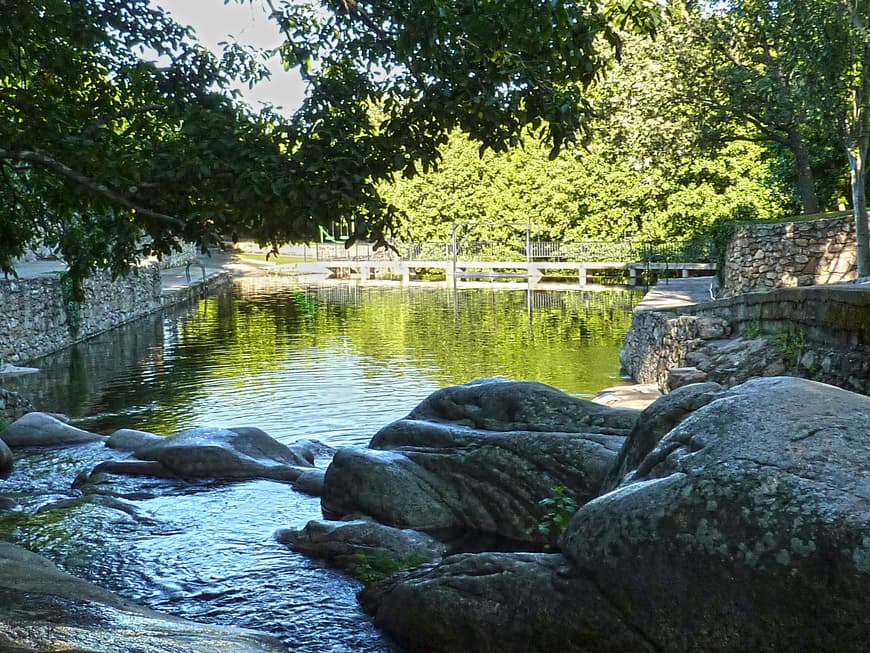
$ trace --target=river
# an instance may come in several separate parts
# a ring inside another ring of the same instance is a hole
[[[260,427],[286,444],[307,436],[334,446],[365,444],[379,427],[403,416],[436,388],[489,376],[542,381],[580,397],[589,397],[602,388],[619,383],[617,353],[641,293],[624,291],[545,291],[466,289],[456,292],[440,287],[300,286],[279,277],[238,279],[229,289],[196,304],[144,319],[35,362],[42,373],[5,380],[3,385],[30,398],[40,409],[67,413],[79,427],[103,433],[127,427],[164,434],[199,425]],[[16,497],[20,508],[0,515],[0,535],[46,555],[64,568],[152,608],[201,621],[253,628],[280,636],[293,651],[395,651],[392,643],[361,613],[354,598],[360,583],[277,544],[272,533],[319,517],[319,501],[272,481],[175,483],[159,480],[112,478],[110,493],[124,501],[120,508],[79,500],[70,485],[77,473],[106,458],[104,446],[89,446],[17,452],[14,473],[0,484],[0,493]]]

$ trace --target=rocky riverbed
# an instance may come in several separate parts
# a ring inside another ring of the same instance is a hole
[[[366,447],[343,447],[334,452],[308,440],[287,448],[256,428],[190,430],[165,438],[133,431],[107,437],[80,431],[54,416],[30,413],[0,435],[10,446],[9,461],[21,446],[107,446],[107,461],[81,472],[76,483],[81,496],[111,502],[111,487],[121,479],[156,477],[170,483],[212,478],[233,482],[254,478],[276,479],[321,496],[325,519],[277,531],[276,537],[287,546],[350,571],[369,583],[359,598],[365,610],[408,651],[867,650],[870,580],[870,397],[790,376],[754,380],[726,389],[714,383],[685,385],[642,410],[611,407],[577,399],[542,384],[485,379],[436,391],[403,419],[382,428]],[[20,650],[124,650],[138,631],[147,633],[142,650],[283,650],[280,643],[252,632],[198,625],[148,611],[62,574],[41,558],[11,546],[0,547],[0,588],[6,597],[0,631]],[[87,615],[87,629],[72,626],[76,615]]]

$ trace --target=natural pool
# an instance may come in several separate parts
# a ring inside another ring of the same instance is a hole
[[[347,285],[302,288],[275,277],[238,280],[231,289],[186,309],[138,322],[37,362],[44,372],[3,383],[31,398],[39,408],[69,413],[83,428],[104,433],[123,427],[166,433],[198,425],[258,426],[286,443],[307,436],[334,446],[365,443],[378,428],[403,415],[436,388],[488,375],[538,380],[582,397],[619,382],[617,354],[640,293],[613,291],[452,290],[430,287],[391,288]],[[300,525],[319,515],[319,502],[272,481],[180,484],[139,479],[117,479],[111,492],[127,501],[127,511],[87,502],[55,509],[53,503],[71,497],[71,478],[104,457],[103,446],[88,446],[19,455],[13,475],[0,485],[0,492],[17,493],[21,510],[0,517],[0,534],[48,556],[66,569],[156,609],[199,620],[255,628],[277,634],[295,651],[391,651],[391,645],[360,612],[353,597],[360,584],[280,546],[271,536],[277,528]]]

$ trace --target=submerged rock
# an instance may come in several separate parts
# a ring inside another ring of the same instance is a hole
[[[870,637],[870,442],[870,398],[796,377],[754,380],[717,395],[685,417],[643,458],[632,477],[616,489],[580,507],[562,539],[563,556],[544,559],[518,554],[449,557],[433,569],[420,568],[377,584],[360,597],[378,622],[413,651],[500,650],[618,651],[625,650],[783,651],[808,650],[865,651]],[[463,607],[448,614],[448,605]]]
[[[45,558],[8,543],[0,542],[0,650],[27,653],[41,653],[49,651],[76,651],[82,653],[99,653],[136,651],[142,653],[276,653],[287,651],[282,643],[273,637],[245,629],[200,624],[150,610],[61,571]]]
[[[639,411],[612,408],[577,399],[543,384],[485,380],[441,390],[427,398],[405,418],[385,427],[374,436],[369,448],[351,447],[339,449],[327,471],[322,496],[322,505],[326,518],[339,518],[356,513],[367,514],[388,525],[419,530],[454,529],[496,534],[512,540],[541,544],[552,543],[552,538],[535,528],[547,510],[538,502],[553,495],[556,487],[565,488],[563,493],[581,503],[595,497]]]
[[[380,566],[394,571],[399,568],[415,566],[438,559],[447,551],[446,545],[423,533],[407,529],[399,529],[383,525],[369,519],[357,519],[346,521],[334,521],[312,520],[302,529],[281,529],[276,534],[276,538],[294,550],[312,557],[324,559],[337,567],[354,570],[364,567],[375,568]]]
[[[74,427],[56,416],[41,412],[29,412],[8,426],[0,435],[7,445],[12,448],[23,447],[48,446],[76,444],[105,440],[106,436],[93,433]]]

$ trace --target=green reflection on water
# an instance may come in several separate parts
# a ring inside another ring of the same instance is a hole
[[[618,352],[631,320],[631,311],[641,294],[627,291],[541,291],[533,293],[511,290],[463,290],[456,293],[443,289],[390,289],[366,287],[276,288],[267,282],[241,284],[233,302],[226,297],[207,298],[182,324],[179,332],[186,354],[200,343],[210,343],[210,357],[220,356],[225,364],[213,366],[213,374],[236,379],[243,386],[243,377],[283,365],[287,352],[329,348],[345,355],[376,360],[383,366],[394,366],[426,376],[445,386],[484,376],[497,376],[543,381],[571,393],[589,395],[616,381],[618,373]]]
[[[123,427],[169,433],[198,424],[257,425],[278,437],[347,432],[354,424],[371,431],[402,415],[436,388],[490,375],[540,381],[585,397],[619,382],[618,353],[640,293],[624,291],[545,291],[466,289],[455,292],[442,287],[297,286],[281,278],[243,279],[235,283],[231,291],[208,297],[184,312],[133,324],[37,362],[44,374],[21,378],[13,389],[33,398],[39,408],[65,412],[76,418],[91,417],[83,426],[104,433]],[[303,422],[310,427],[302,433],[292,426]]]

